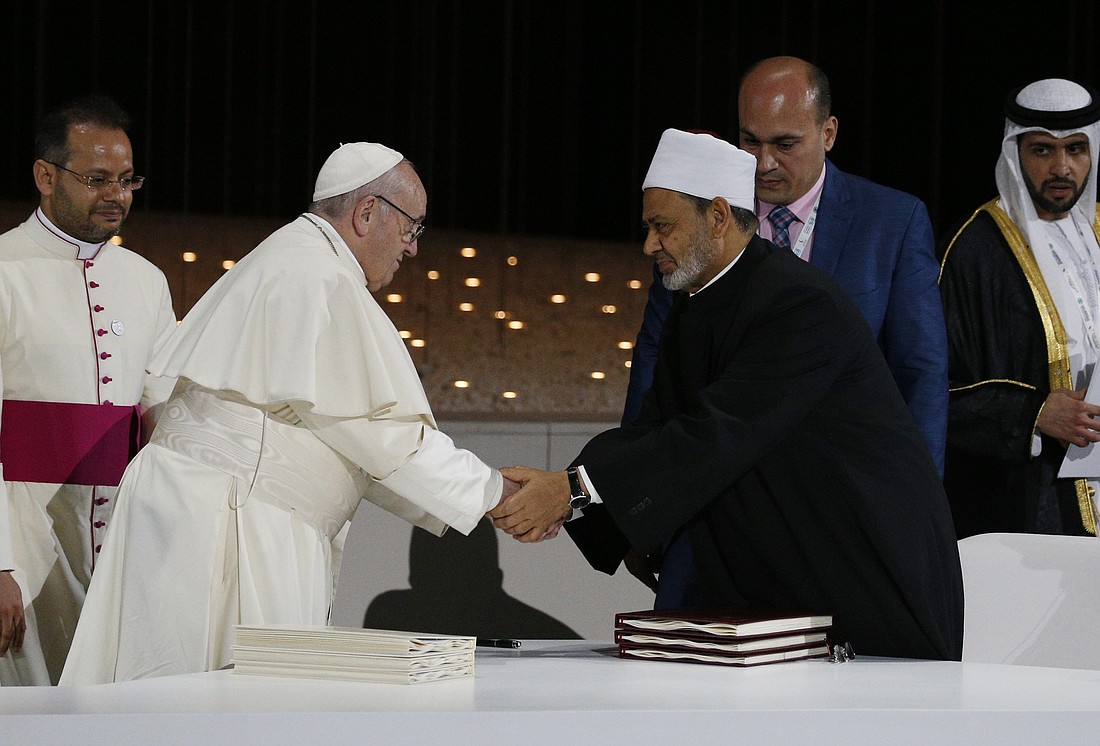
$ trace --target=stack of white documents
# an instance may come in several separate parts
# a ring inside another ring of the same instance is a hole
[[[234,673],[397,683],[417,683],[473,676],[476,638],[363,628],[267,625],[238,625],[233,650]]]

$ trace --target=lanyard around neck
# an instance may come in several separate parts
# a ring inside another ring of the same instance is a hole
[[[808,218],[799,234],[797,241],[789,248],[797,257],[801,258],[808,245],[816,224],[821,197],[821,193],[819,192]]]
[[[1094,316],[1097,298],[1100,293],[1100,277],[1097,273],[1096,265],[1088,244],[1075,217],[1071,215],[1071,220],[1085,252],[1089,267],[1083,267],[1081,272],[1069,270],[1052,242],[1048,238],[1048,248],[1059,267],[1070,289],[1082,318],[1092,349],[1100,349],[1100,342],[1095,327]],[[1058,222],[1053,225],[1058,228],[1064,239],[1069,252],[1075,254],[1072,241]],[[1091,298],[1089,291],[1089,281],[1087,275],[1091,272],[1093,280]],[[1083,291],[1077,280],[1083,281],[1086,287]]]

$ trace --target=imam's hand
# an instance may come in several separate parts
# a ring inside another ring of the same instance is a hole
[[[495,526],[510,534],[518,540],[527,543],[540,541],[555,535],[563,522],[571,516],[572,511],[569,505],[569,484],[565,472],[548,472],[526,467],[509,467],[501,470],[505,477],[521,484],[522,488],[514,495],[489,512]]]

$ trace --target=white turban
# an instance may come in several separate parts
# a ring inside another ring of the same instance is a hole
[[[343,144],[331,154],[321,168],[317,178],[313,198],[314,202],[350,192],[379,177],[391,169],[403,160],[402,154],[378,143],[359,142]]]
[[[1081,132],[1087,136],[1091,158],[1091,166],[1079,199],[1069,213],[1088,252],[1093,256],[1100,256],[1100,246],[1092,229],[1096,211],[1098,144],[1100,137],[1100,103],[1090,90],[1072,81],[1061,79],[1047,79],[1032,83],[1010,94],[1005,104],[1006,121],[1001,153],[996,166],[996,178],[1000,205],[1024,235],[1047,286],[1065,331],[1074,388],[1085,385],[1088,368],[1097,358],[1097,351],[1083,317],[1076,307],[1076,297],[1058,261],[1048,247],[1051,240],[1050,224],[1039,217],[1025,182],[1019,156],[1018,138],[1028,132],[1044,132],[1059,140]]]
[[[1059,139],[1083,132],[1089,140],[1091,167],[1082,194],[1071,212],[1086,226],[1092,226],[1095,217],[1097,168],[1100,152],[1097,148],[1100,140],[1100,103],[1090,90],[1072,81],[1061,79],[1045,79],[1030,84],[1010,94],[1005,104],[1006,118],[1002,146],[995,173],[1001,206],[1025,235],[1032,247],[1041,238],[1045,243],[1044,231],[1025,183],[1019,159],[1018,138],[1027,132],[1040,131]]]
[[[706,133],[692,133],[668,128],[663,133],[643,183],[643,190],[654,187],[668,189],[704,199],[724,198],[732,206],[754,211],[754,197],[756,157],[721,139]]]

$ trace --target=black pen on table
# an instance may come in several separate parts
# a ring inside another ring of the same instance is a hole
[[[505,638],[492,638],[476,637],[476,645],[480,647],[509,648],[519,648],[521,644],[520,640]]]

